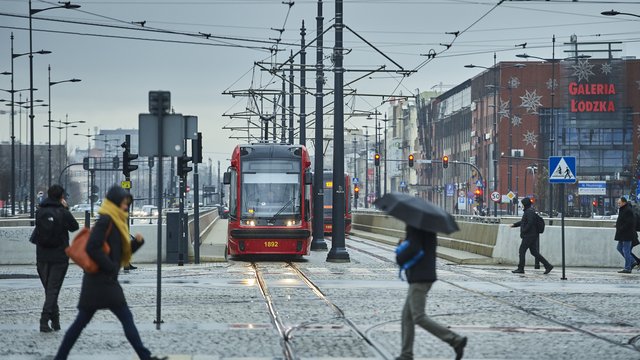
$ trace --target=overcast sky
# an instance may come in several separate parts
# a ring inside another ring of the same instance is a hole
[[[172,92],[172,104],[176,112],[198,115],[205,142],[205,157],[220,161],[228,158],[236,141],[227,139],[232,133],[220,129],[231,122],[221,114],[244,111],[246,100],[222,95],[223,90],[265,86],[272,77],[252,66],[255,61],[284,60],[292,47],[282,44],[276,59],[265,49],[212,46],[218,43],[269,48],[269,38],[279,38],[278,32],[270,29],[285,27],[281,42],[298,44],[301,22],[305,21],[309,40],[314,38],[317,2],[313,0],[296,0],[291,9],[279,0],[135,0],[129,1],[89,0],[73,2],[83,6],[78,10],[54,9],[36,15],[44,18],[82,22],[94,25],[34,20],[33,32],[33,51],[44,49],[54,53],[34,56],[35,98],[47,101],[47,64],[52,66],[52,81],[80,78],[83,82],[59,84],[52,87],[52,119],[85,120],[89,126],[107,129],[137,127],[138,114],[147,111],[147,94],[149,90],[164,89]],[[464,64],[493,65],[493,51],[498,51],[498,61],[514,61],[516,54],[523,52],[550,59],[552,34],[556,34],[559,58],[571,34],[576,34],[579,41],[622,41],[622,56],[640,57],[640,19],[627,16],[605,17],[600,12],[610,10],[640,14],[640,1],[506,1],[482,18],[498,2],[493,0],[344,0],[345,23],[380,49],[405,69],[414,69],[427,58],[419,55],[433,51],[440,53],[455,37],[444,32],[462,31],[477,21],[472,27],[457,38],[451,48],[399,83],[400,76],[381,73],[353,84],[361,93],[409,93],[454,85],[478,74],[482,69],[465,69]],[[28,14],[28,0],[0,0],[0,72],[10,70],[10,32],[15,32],[15,53],[28,52],[28,19],[20,17]],[[345,58],[345,67],[363,69],[386,65],[388,69],[395,69],[394,65],[347,31],[344,46],[351,50]],[[264,41],[258,42],[219,40],[141,31],[139,26],[130,23],[146,20],[145,27],[181,32],[209,34]],[[29,87],[28,56],[15,59],[15,88],[20,89]],[[36,143],[47,142],[46,122],[47,109],[39,106],[36,112]],[[380,104],[381,98],[346,99],[359,110],[370,110]],[[0,114],[0,142],[9,140],[9,112]],[[334,1],[325,1],[325,27],[333,23]],[[164,42],[90,36],[86,34],[169,40],[174,42]],[[86,138],[70,137],[70,145],[86,146]],[[2,76],[0,80],[0,89],[10,89],[10,76]],[[34,1],[33,8],[48,8],[52,2]],[[354,119],[346,125],[351,128],[363,125],[366,120]],[[325,46],[332,47],[334,35],[332,31],[325,36]],[[307,63],[315,63],[315,48],[308,51]],[[308,74],[307,87],[315,87],[313,74]],[[307,99],[307,113],[315,107],[310,95]],[[347,73],[346,82],[362,74]],[[69,131],[86,133],[88,126]],[[9,99],[9,93],[1,92],[0,99]],[[515,46],[527,42],[525,51]],[[332,52],[327,48],[324,53],[327,58]],[[332,86],[334,80],[330,76],[327,85]],[[136,29],[117,29],[112,25]],[[99,27],[94,24],[104,24],[112,27]],[[54,144],[58,134],[54,130]],[[55,33],[50,30],[75,34]]]

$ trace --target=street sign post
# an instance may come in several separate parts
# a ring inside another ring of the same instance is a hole
[[[562,184],[560,199],[565,199],[565,184],[570,183],[576,183],[577,179],[576,164],[576,158],[568,156],[553,156],[548,158],[549,164],[549,183],[553,184],[558,183]],[[564,200],[560,202],[561,209],[561,225],[562,259],[562,280],[566,280],[565,251],[565,209]]]
[[[492,192],[490,196],[492,201],[498,203],[501,201],[501,194],[499,192],[495,191],[493,192]]]

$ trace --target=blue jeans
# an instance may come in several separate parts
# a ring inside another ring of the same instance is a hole
[[[635,263],[635,261],[631,254],[632,245],[632,241],[618,241],[617,249],[620,254],[624,257],[625,261],[624,269],[627,270],[631,271]]]
[[[121,323],[124,329],[125,335],[127,339],[134,349],[141,360],[145,360],[150,359],[151,355],[150,351],[143,345],[137,329],[134,323],[132,314],[127,305],[109,309],[114,313]],[[67,331],[55,357],[55,360],[63,360],[67,358],[71,349],[79,337],[82,331],[91,320],[96,310],[79,309],[78,315],[73,323]]]

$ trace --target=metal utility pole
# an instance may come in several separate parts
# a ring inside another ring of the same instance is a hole
[[[217,171],[217,178],[218,188],[219,200],[219,204],[222,205],[223,203],[223,196],[221,179],[220,175],[221,173],[220,162],[218,159],[217,166],[218,164]]]
[[[316,80],[315,103],[315,140],[314,145],[315,149],[314,164],[314,184],[313,189],[314,193],[313,206],[313,237],[311,245],[311,251],[327,250],[327,245],[324,239],[324,195],[323,172],[324,168],[323,149],[323,112],[323,95],[324,76],[323,67],[323,20],[324,22],[322,0],[318,0],[316,22],[318,38],[316,42]]]
[[[555,81],[555,41],[556,43],[555,35],[553,35],[552,40],[552,72],[551,97],[550,132],[550,145],[549,156],[555,156],[555,128],[554,113]],[[549,183],[549,217],[553,219],[553,200],[554,196],[553,192],[554,188],[552,183]],[[564,273],[563,276],[564,279]]]
[[[301,145],[306,146],[306,51],[305,46],[306,48],[305,40],[306,30],[303,19],[301,30],[301,42],[300,61],[301,65],[300,72],[300,86],[301,90],[300,95],[300,121],[299,119],[300,128],[299,132],[300,142]]]
[[[153,205],[153,192],[152,187],[153,189],[152,182],[152,169],[154,165],[154,160],[153,156],[148,158],[149,176],[148,199],[148,203],[149,205]],[[153,213],[152,210],[150,215],[154,214]],[[157,202],[156,205],[157,207]]]
[[[286,101],[286,80],[285,82],[286,77],[286,73],[284,70],[282,73],[282,86],[281,95],[282,99],[281,120],[281,143],[285,144],[286,140],[286,108],[287,110]]]
[[[388,176],[387,175],[387,121],[388,121],[387,117],[387,113],[385,111],[384,118],[385,127],[384,130],[384,194],[386,195],[388,187],[387,180]]]
[[[353,171],[352,182],[353,184],[353,179],[357,178],[357,162],[356,160],[357,138],[354,136],[352,143],[353,143]],[[357,209],[357,200],[355,196],[355,192],[354,191],[353,202],[353,208]],[[356,185],[354,182],[354,186]]]
[[[498,86],[497,77],[498,68],[497,67],[497,57],[495,51],[494,53],[493,81],[494,84],[493,89],[493,109],[494,113],[493,136],[494,145],[493,152],[494,174],[494,191],[499,193],[498,182],[498,150],[498,135],[497,131],[498,129],[497,125],[498,121],[497,93]],[[494,202],[494,217],[497,217],[497,202]]]
[[[288,130],[289,144],[294,144],[294,76],[293,57],[293,53],[291,50],[291,59],[289,69],[289,128]]]
[[[15,158],[15,118],[14,103],[15,99],[14,80],[14,46],[13,48],[14,40],[14,36],[12,31],[11,36],[11,52],[12,56],[11,63],[11,186],[11,212],[14,217],[16,213],[15,208],[16,197],[15,190],[16,165]]]
[[[343,0],[335,0],[335,22],[334,27],[335,31],[334,60],[334,141],[333,168],[333,196],[332,219],[332,246],[327,257],[327,262],[350,262],[350,258],[345,246],[345,194],[344,157],[344,102],[343,93],[344,81],[343,77],[344,73],[343,62],[343,31],[344,27],[343,18]]]
[[[369,201],[368,203],[369,195],[369,180],[368,171],[369,167],[368,158],[369,151],[368,144],[368,127],[365,131],[365,157],[364,155],[365,161],[365,190],[364,207],[367,208],[369,207]]]

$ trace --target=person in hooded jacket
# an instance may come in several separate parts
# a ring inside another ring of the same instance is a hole
[[[140,234],[136,234],[135,241],[130,241],[128,222],[128,208],[132,201],[132,196],[119,186],[114,186],[109,191],[98,212],[100,216],[92,229],[86,249],[87,253],[98,265],[99,271],[94,274],[84,273],[78,307],[78,314],[74,322],[67,331],[55,357],[55,360],[63,360],[67,358],[73,346],[83,330],[90,321],[97,310],[108,309],[116,316],[123,326],[126,337],[141,360],[152,360],[167,359],[153,356],[142,342],[118,280],[118,274],[121,267],[130,263],[132,253],[143,245],[144,240]],[[110,247],[110,253],[103,252],[103,242],[107,242]]]
[[[520,227],[520,236],[522,240],[519,250],[519,263],[517,269],[513,270],[512,273],[520,274],[524,274],[524,269],[526,257],[526,252],[528,249],[533,257],[538,261],[544,265],[545,269],[544,274],[549,274],[553,267],[539,252],[538,246],[539,244],[539,232],[537,226],[537,215],[533,209],[531,200],[526,197],[521,200],[524,210],[521,220],[511,225],[512,228]]]
[[[413,347],[416,324],[453,347],[457,360],[462,358],[467,341],[467,337],[459,335],[428,317],[425,312],[426,301],[427,295],[433,284],[437,280],[436,271],[436,257],[437,237],[435,233],[424,231],[408,225],[406,229],[406,241],[410,241],[407,249],[397,254],[396,261],[401,266],[410,261],[422,250],[425,254],[416,264],[406,270],[406,278],[409,285],[408,293],[402,313],[402,347],[401,354],[396,360],[413,360]]]
[[[631,206],[625,197],[620,197],[617,202],[619,209],[618,217],[616,221],[616,231],[614,239],[618,242],[617,248],[618,252],[622,255],[625,261],[624,268],[617,272],[622,273],[630,273],[636,263],[632,255],[632,251],[633,243],[638,241],[638,236],[636,230],[635,218]]]
[[[48,197],[40,204],[39,212],[52,212],[61,220],[52,233],[43,236],[55,237],[54,241],[60,245],[53,247],[46,247],[36,243],[36,249],[37,271],[45,292],[45,300],[40,319],[40,332],[46,332],[57,331],[61,329],[58,299],[61,288],[69,266],[69,259],[64,250],[69,244],[69,232],[79,230],[79,225],[68,209],[64,196],[65,191],[61,185],[51,185],[47,192]],[[41,235],[33,235],[38,237]]]

